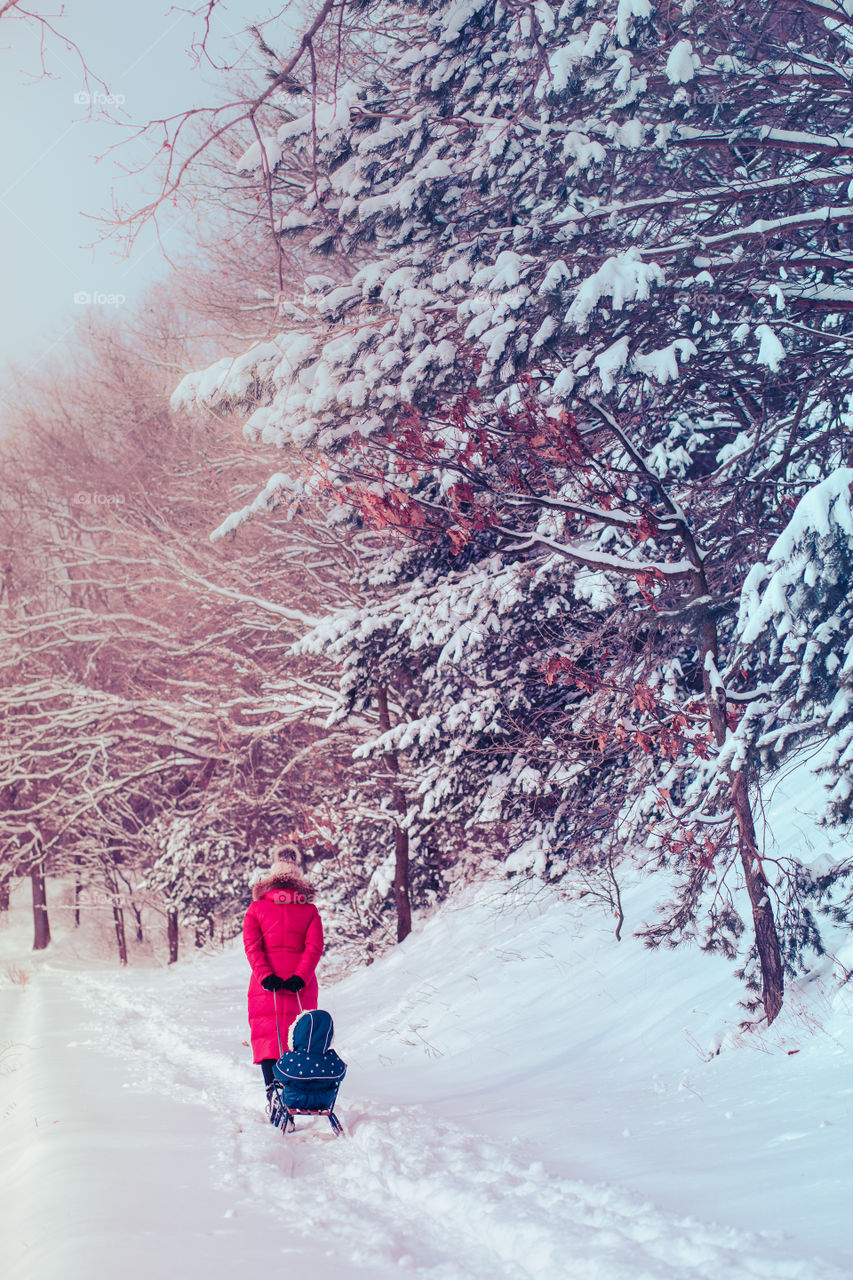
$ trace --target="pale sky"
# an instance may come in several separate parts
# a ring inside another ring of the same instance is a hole
[[[155,189],[154,174],[132,176],[122,172],[150,154],[139,142],[104,156],[104,152],[133,130],[106,121],[99,102],[92,113],[80,96],[86,90],[79,58],[52,35],[45,38],[44,60],[49,76],[43,77],[37,27],[4,17],[0,22],[0,324],[0,385],[11,360],[20,376],[43,368],[59,350],[87,295],[107,306],[134,304],[148,285],[167,271],[155,234],[147,230],[127,258],[116,243],[88,250],[84,246],[98,239],[103,228],[85,216],[109,213],[114,195],[121,204],[142,205]],[[78,44],[90,68],[120,101],[106,108],[131,125],[223,100],[225,77],[194,60],[189,48],[203,30],[200,21],[160,0],[124,4],[113,0],[68,0],[54,25]],[[245,25],[287,8],[301,10],[305,0],[289,7],[284,0],[223,0],[213,13],[211,48],[218,60],[256,65]],[[166,248],[178,252],[189,230],[170,214],[160,229]],[[39,7],[40,12],[60,10],[58,3]],[[91,89],[102,95],[103,87],[91,81]]]

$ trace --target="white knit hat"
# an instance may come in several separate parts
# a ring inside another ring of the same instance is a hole
[[[296,862],[290,859],[282,859],[275,860],[268,875],[278,877],[290,877],[301,878],[302,874],[300,869]]]

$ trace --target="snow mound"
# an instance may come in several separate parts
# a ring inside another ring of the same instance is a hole
[[[617,944],[608,913],[529,885],[484,884],[458,895],[384,958],[321,993],[337,1024],[336,1047],[350,1066],[338,1109],[350,1135],[345,1142],[320,1141],[320,1131],[286,1139],[264,1122],[261,1080],[245,1042],[246,963],[239,946],[164,969],[83,970],[41,960],[29,983],[0,985],[0,1012],[9,1042],[0,1088],[7,1158],[0,1193],[9,1263],[3,1280],[53,1280],[61,1256],[63,1280],[120,1272],[125,1280],[147,1280],[168,1251],[172,1274],[223,1279],[281,1257],[321,1280],[414,1273],[435,1280],[562,1280],[567,1274],[585,1280],[842,1280],[852,1261],[846,1225],[851,992],[818,983],[791,998],[791,1010],[763,1037],[738,1031],[738,986],[725,962],[696,953],[648,952],[629,934],[651,909],[648,888],[625,883],[626,936]]]

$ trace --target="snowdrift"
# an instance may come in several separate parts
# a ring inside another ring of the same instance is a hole
[[[4,1053],[0,1091],[5,1157],[1,1195],[5,1280],[98,1280],[117,1271],[127,1280],[146,1280],[166,1264],[174,1277],[204,1273],[212,1280],[288,1261],[323,1279],[410,1272],[443,1280],[492,1276],[613,1280],[764,1277],[825,1280],[851,1274],[846,1168],[851,1141],[851,988],[820,979],[792,995],[789,1011],[763,1036],[738,1032],[740,990],[728,963],[695,952],[648,952],[630,935],[617,944],[604,911],[563,900],[549,890],[488,884],[461,893],[389,955],[322,993],[338,1027],[337,1048],[350,1066],[339,1109],[351,1137],[338,1143],[286,1139],[265,1124],[259,1072],[244,1044],[246,965],[238,946],[167,969],[64,968],[49,956],[24,960],[32,979],[0,987]],[[637,927],[650,912],[649,888],[626,888],[628,926]],[[4,957],[19,935],[14,923],[0,933]]]

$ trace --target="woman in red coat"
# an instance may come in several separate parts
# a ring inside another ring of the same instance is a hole
[[[315,970],[323,951],[323,928],[317,908],[312,904],[313,888],[302,876],[295,862],[280,859],[253,889],[253,901],[246,914],[243,927],[244,948],[252,970],[248,991],[248,1013],[254,1062],[261,1064],[268,1097],[273,1080],[272,1067],[288,1044],[288,1031],[301,1009],[316,1009],[318,992]]]

